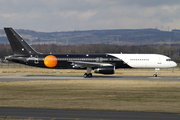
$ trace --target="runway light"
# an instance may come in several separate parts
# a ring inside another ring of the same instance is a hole
[[[56,66],[57,64],[57,58],[53,55],[49,55],[45,57],[44,62],[45,66],[46,66],[50,68],[52,68]]]

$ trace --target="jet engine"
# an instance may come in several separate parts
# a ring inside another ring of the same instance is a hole
[[[115,66],[102,66],[104,67],[100,67],[95,69],[94,70],[95,73],[106,74],[114,74],[115,72]]]

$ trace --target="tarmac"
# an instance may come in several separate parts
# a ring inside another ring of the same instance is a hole
[[[99,75],[95,75],[91,78],[85,78],[81,75],[0,75],[0,82],[18,81],[29,81],[34,80],[32,81],[37,80],[146,80],[155,81],[153,80],[158,81],[180,81],[180,77],[166,76],[153,77],[149,76],[107,76]]]
[[[34,109],[16,108],[0,108],[0,118],[5,119],[34,119],[51,120],[49,119],[58,120],[179,120],[180,118],[180,114],[166,113],[152,113],[134,112],[124,112],[106,111],[89,111],[71,110],[62,110],[44,109]]]

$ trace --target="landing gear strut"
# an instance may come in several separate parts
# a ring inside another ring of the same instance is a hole
[[[153,77],[157,77],[157,71],[161,69],[157,68],[155,68],[155,75],[154,73]]]
[[[87,68],[87,73],[86,73],[83,75],[85,79],[86,78],[91,78],[92,76],[92,72],[91,74],[92,68],[87,67],[89,68]]]

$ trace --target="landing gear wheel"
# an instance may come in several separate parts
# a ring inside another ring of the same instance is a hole
[[[157,77],[157,74],[154,74],[153,77]]]
[[[85,77],[83,78],[87,78],[88,77],[86,72],[83,76]]]
[[[92,77],[92,73],[87,74],[86,72],[83,76],[85,77],[83,78],[91,78]]]
[[[90,73],[87,75],[90,79],[92,77],[92,73]]]

